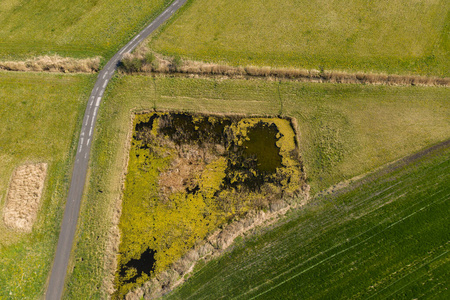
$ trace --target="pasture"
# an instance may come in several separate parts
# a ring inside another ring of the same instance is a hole
[[[419,1],[400,0],[368,2],[364,0],[338,1],[325,0],[321,1],[296,1],[220,0],[214,1],[196,0],[190,2],[176,18],[169,22],[148,44],[154,51],[169,55],[179,55],[190,59],[244,66],[248,65],[349,71],[384,72],[392,74],[412,74],[450,76],[450,41],[448,33],[450,26],[450,2],[443,0]]]
[[[93,84],[93,76],[81,75],[68,75],[8,73],[0,72],[0,208],[1,213],[0,228],[0,299],[36,299],[42,296],[55,251],[64,205],[66,198],[72,165],[86,100]],[[10,178],[17,167],[28,163],[48,163],[48,170],[39,211],[31,233],[23,233],[7,228],[3,221],[3,212]]]
[[[116,50],[130,40],[132,36],[169,4],[171,0],[149,0],[115,1],[110,0],[88,1],[36,1],[4,0],[0,3],[0,60],[18,59],[22,60],[28,57],[51,54],[81,58],[100,56],[107,58],[113,55]]]

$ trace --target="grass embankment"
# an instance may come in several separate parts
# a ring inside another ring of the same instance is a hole
[[[48,164],[48,171],[40,208],[32,233],[19,233],[5,227],[2,213],[0,223],[0,298],[9,299],[36,299],[41,297],[44,291],[46,280],[52,263],[65,201],[77,138],[86,101],[93,83],[93,77],[84,75],[67,76],[44,74],[18,74],[2,72],[0,78],[0,211],[4,207],[10,178],[15,168],[22,164],[43,162]]]
[[[73,57],[94,57],[100,55],[108,59],[120,46],[124,44],[140,29],[161,11],[171,0],[147,0],[115,1],[111,0],[89,1],[29,1],[5,0],[0,3],[0,60],[23,59],[33,56],[49,54],[56,54]]]
[[[101,105],[95,143],[93,145],[93,158],[87,195],[89,203],[83,201],[80,227],[77,236],[79,243],[74,257],[75,266],[69,285],[67,297],[81,295],[92,298],[99,298],[104,276],[104,262],[112,216],[117,212],[116,201],[122,196],[121,179],[127,158],[125,148],[127,137],[131,124],[130,109],[180,110],[198,112],[286,115],[297,118],[300,135],[300,149],[313,194],[336,183],[373,169],[386,163],[417,151],[424,147],[444,140],[450,136],[450,106],[448,100],[449,90],[444,88],[371,86],[285,82],[281,83],[261,80],[226,80],[152,77],[146,76],[123,76],[113,80]],[[115,270],[111,270],[109,281],[111,285]]]
[[[381,172],[363,180],[363,184],[357,183],[342,194],[317,198],[301,210],[293,212],[281,226],[267,230],[262,234],[242,240],[232,251],[202,267],[181,287],[164,299],[300,299],[388,299],[448,298],[450,234],[448,230],[448,213],[450,206],[450,147],[387,173]]]
[[[206,0],[196,0],[189,3],[177,17],[170,22],[149,44],[155,51],[168,55],[180,55],[191,59],[245,66],[250,65],[315,69],[377,72],[386,72],[392,74],[412,74],[450,76],[450,42],[448,31],[450,27],[449,2],[444,0],[422,1],[397,0],[391,1],[377,1],[369,3],[365,0],[337,1],[262,1],[218,0],[213,2]]]

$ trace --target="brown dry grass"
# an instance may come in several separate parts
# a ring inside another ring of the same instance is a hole
[[[349,73],[344,71],[326,70],[312,70],[289,68],[283,68],[261,67],[256,66],[236,67],[227,65],[185,60],[178,67],[174,62],[175,58],[170,58],[151,52],[145,45],[141,45],[136,51],[131,54],[127,54],[121,61],[128,62],[121,65],[119,71],[123,73],[177,73],[195,75],[218,75],[227,76],[235,78],[248,77],[267,77],[272,78],[298,80],[312,82],[325,82],[355,84],[394,85],[446,86],[450,86],[450,78],[432,77],[409,75],[393,75],[370,73]],[[131,69],[126,67],[133,60],[137,63],[138,67]],[[153,62],[145,61],[148,53],[153,53]]]
[[[3,214],[3,218],[6,226],[13,229],[26,232],[31,232],[33,224],[37,217],[38,210],[40,205],[40,200],[44,185],[47,169],[47,164],[43,163],[19,166],[13,173]]]
[[[98,71],[100,66],[100,57],[82,59],[78,59],[67,57],[63,57],[56,55],[52,56],[41,56],[26,60],[27,61],[6,61],[0,62],[0,70],[29,72],[52,72],[75,73],[93,73]]]
[[[197,184],[197,176],[201,173],[205,166],[205,162],[203,158],[205,153],[205,151],[194,146],[184,148],[191,148],[186,151],[181,150],[180,154],[184,154],[183,155],[175,159],[167,171],[161,173],[159,181],[160,195],[162,199],[167,200],[172,193],[179,192],[194,188]]]

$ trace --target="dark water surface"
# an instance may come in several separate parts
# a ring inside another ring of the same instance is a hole
[[[156,251],[148,248],[145,252],[142,253],[140,259],[131,259],[127,264],[121,267],[120,274],[122,278],[126,275],[126,271],[131,268],[135,268],[137,271],[137,275],[123,282],[125,283],[134,282],[137,278],[143,275],[143,273],[150,275],[150,272],[154,270],[154,265],[156,261],[154,257],[156,253]]]
[[[282,158],[280,154],[280,150],[276,144],[278,140],[277,135],[279,132],[277,128],[274,124],[268,125],[259,121],[257,125],[249,129],[248,136],[249,139],[243,143],[244,151],[244,155],[249,156],[255,156],[257,163],[257,169],[263,172],[272,174],[276,172],[276,169],[282,167]]]

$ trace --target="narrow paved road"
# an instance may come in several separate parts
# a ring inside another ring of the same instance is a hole
[[[63,291],[70,255],[76,230],[81,201],[85,184],[88,164],[97,114],[106,86],[113,75],[123,54],[130,52],[141,42],[163,23],[188,0],[176,0],[161,14],[150,24],[115,54],[100,72],[90,97],[86,108],[77,150],[73,172],[58,242],[48,287],[45,296],[48,300],[61,299]]]

